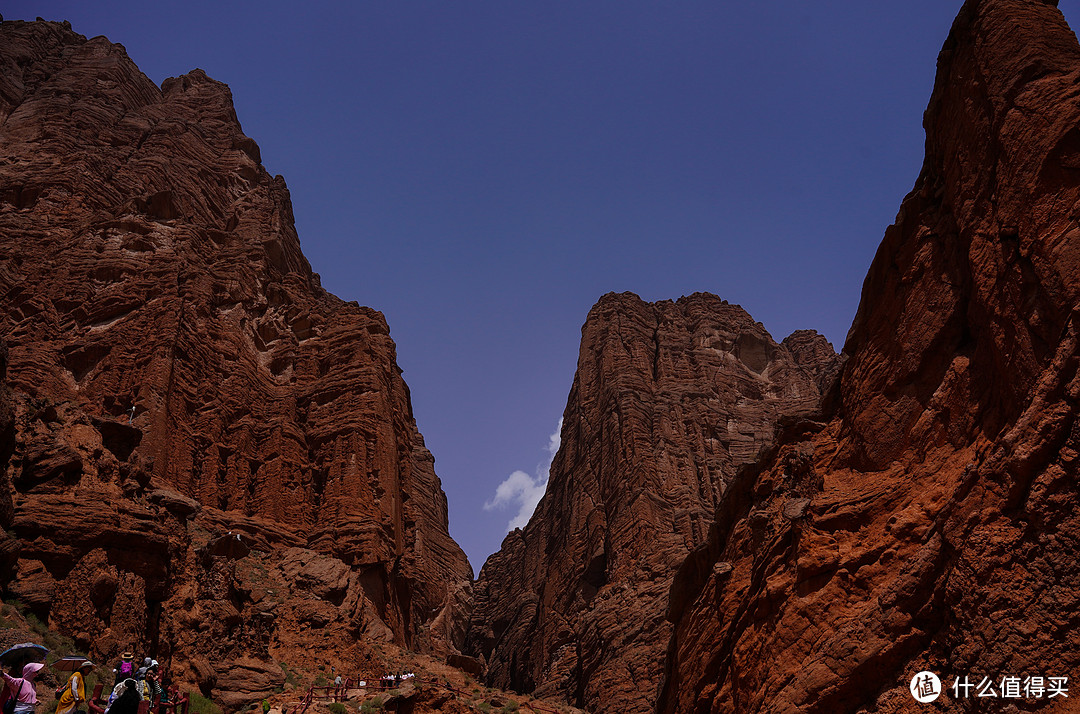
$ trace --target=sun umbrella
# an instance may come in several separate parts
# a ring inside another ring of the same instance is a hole
[[[12,664],[22,659],[35,659],[42,658],[50,651],[42,645],[27,642],[14,645],[0,654],[0,663],[7,665]]]
[[[56,661],[51,666],[55,669],[61,671],[74,671],[80,668],[83,664],[88,662],[87,658],[74,656],[72,657],[66,657]]]

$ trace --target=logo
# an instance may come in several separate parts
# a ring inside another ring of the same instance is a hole
[[[909,689],[914,699],[920,703],[929,703],[937,700],[941,693],[941,682],[937,675],[928,671],[921,671],[912,678]]]

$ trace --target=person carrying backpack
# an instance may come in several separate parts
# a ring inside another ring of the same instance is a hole
[[[136,670],[133,653],[130,651],[126,651],[121,654],[121,659],[116,669],[116,679],[114,686],[133,676]]]
[[[36,690],[33,679],[44,666],[42,663],[31,662],[25,665],[22,670],[22,677],[18,678],[12,676],[5,672],[2,674],[9,692],[9,698],[4,702],[3,714],[33,714],[37,703]]]

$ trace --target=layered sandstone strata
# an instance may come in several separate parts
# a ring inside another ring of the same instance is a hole
[[[469,651],[487,662],[487,678],[492,685],[556,697],[595,712],[646,712],[654,706],[670,629],[665,617],[672,574],[689,552],[704,542],[725,487],[741,465],[749,462],[770,442],[781,418],[812,415],[820,406],[820,382],[828,378],[838,358],[821,335],[801,331],[779,345],[742,308],[705,293],[652,304],[626,293],[605,295],[591,311],[584,325],[577,371],[564,416],[560,447],[552,465],[547,492],[526,528],[512,532],[485,565],[474,587],[475,602],[468,642]]]
[[[280,684],[285,676],[275,661],[315,651],[341,659],[361,636],[386,638],[419,650],[454,651],[455,641],[442,610],[468,588],[472,570],[448,533],[445,497],[415,422],[386,322],[380,313],[327,294],[301,252],[285,181],[266,172],[256,143],[241,132],[228,88],[197,70],[157,86],[141,74],[122,47],[99,37],[87,41],[64,24],[3,22],[0,31],[0,325],[10,347],[8,382],[16,394],[12,513],[0,502],[0,522],[18,542],[17,574],[5,587],[101,658],[128,647],[155,652],[168,666],[234,705]]]
[[[1080,596],[1080,494],[1078,490],[1080,367],[1080,102],[1080,46],[1054,3],[1037,0],[970,0],[962,7],[938,61],[937,82],[925,116],[927,138],[924,168],[874,258],[850,336],[834,414],[826,424],[810,424],[773,449],[768,458],[742,472],[721,500],[707,544],[684,563],[672,589],[670,617],[675,624],[660,712],[910,712],[917,706],[907,689],[913,676],[924,669],[940,674],[947,692],[933,705],[936,711],[1066,711],[1068,700],[1030,695],[1002,700],[1003,677],[1072,677],[1080,666],[1080,640],[1074,631]],[[975,686],[987,677],[998,698],[986,699],[953,684],[964,676]]]

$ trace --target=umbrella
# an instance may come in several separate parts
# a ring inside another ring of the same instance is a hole
[[[0,664],[9,665],[14,663],[21,659],[33,659],[42,658],[50,651],[42,645],[32,643],[19,643],[0,653]]]
[[[66,657],[56,661],[51,666],[55,669],[61,671],[74,671],[80,668],[85,663],[89,662],[87,658],[75,656],[70,657]]]

